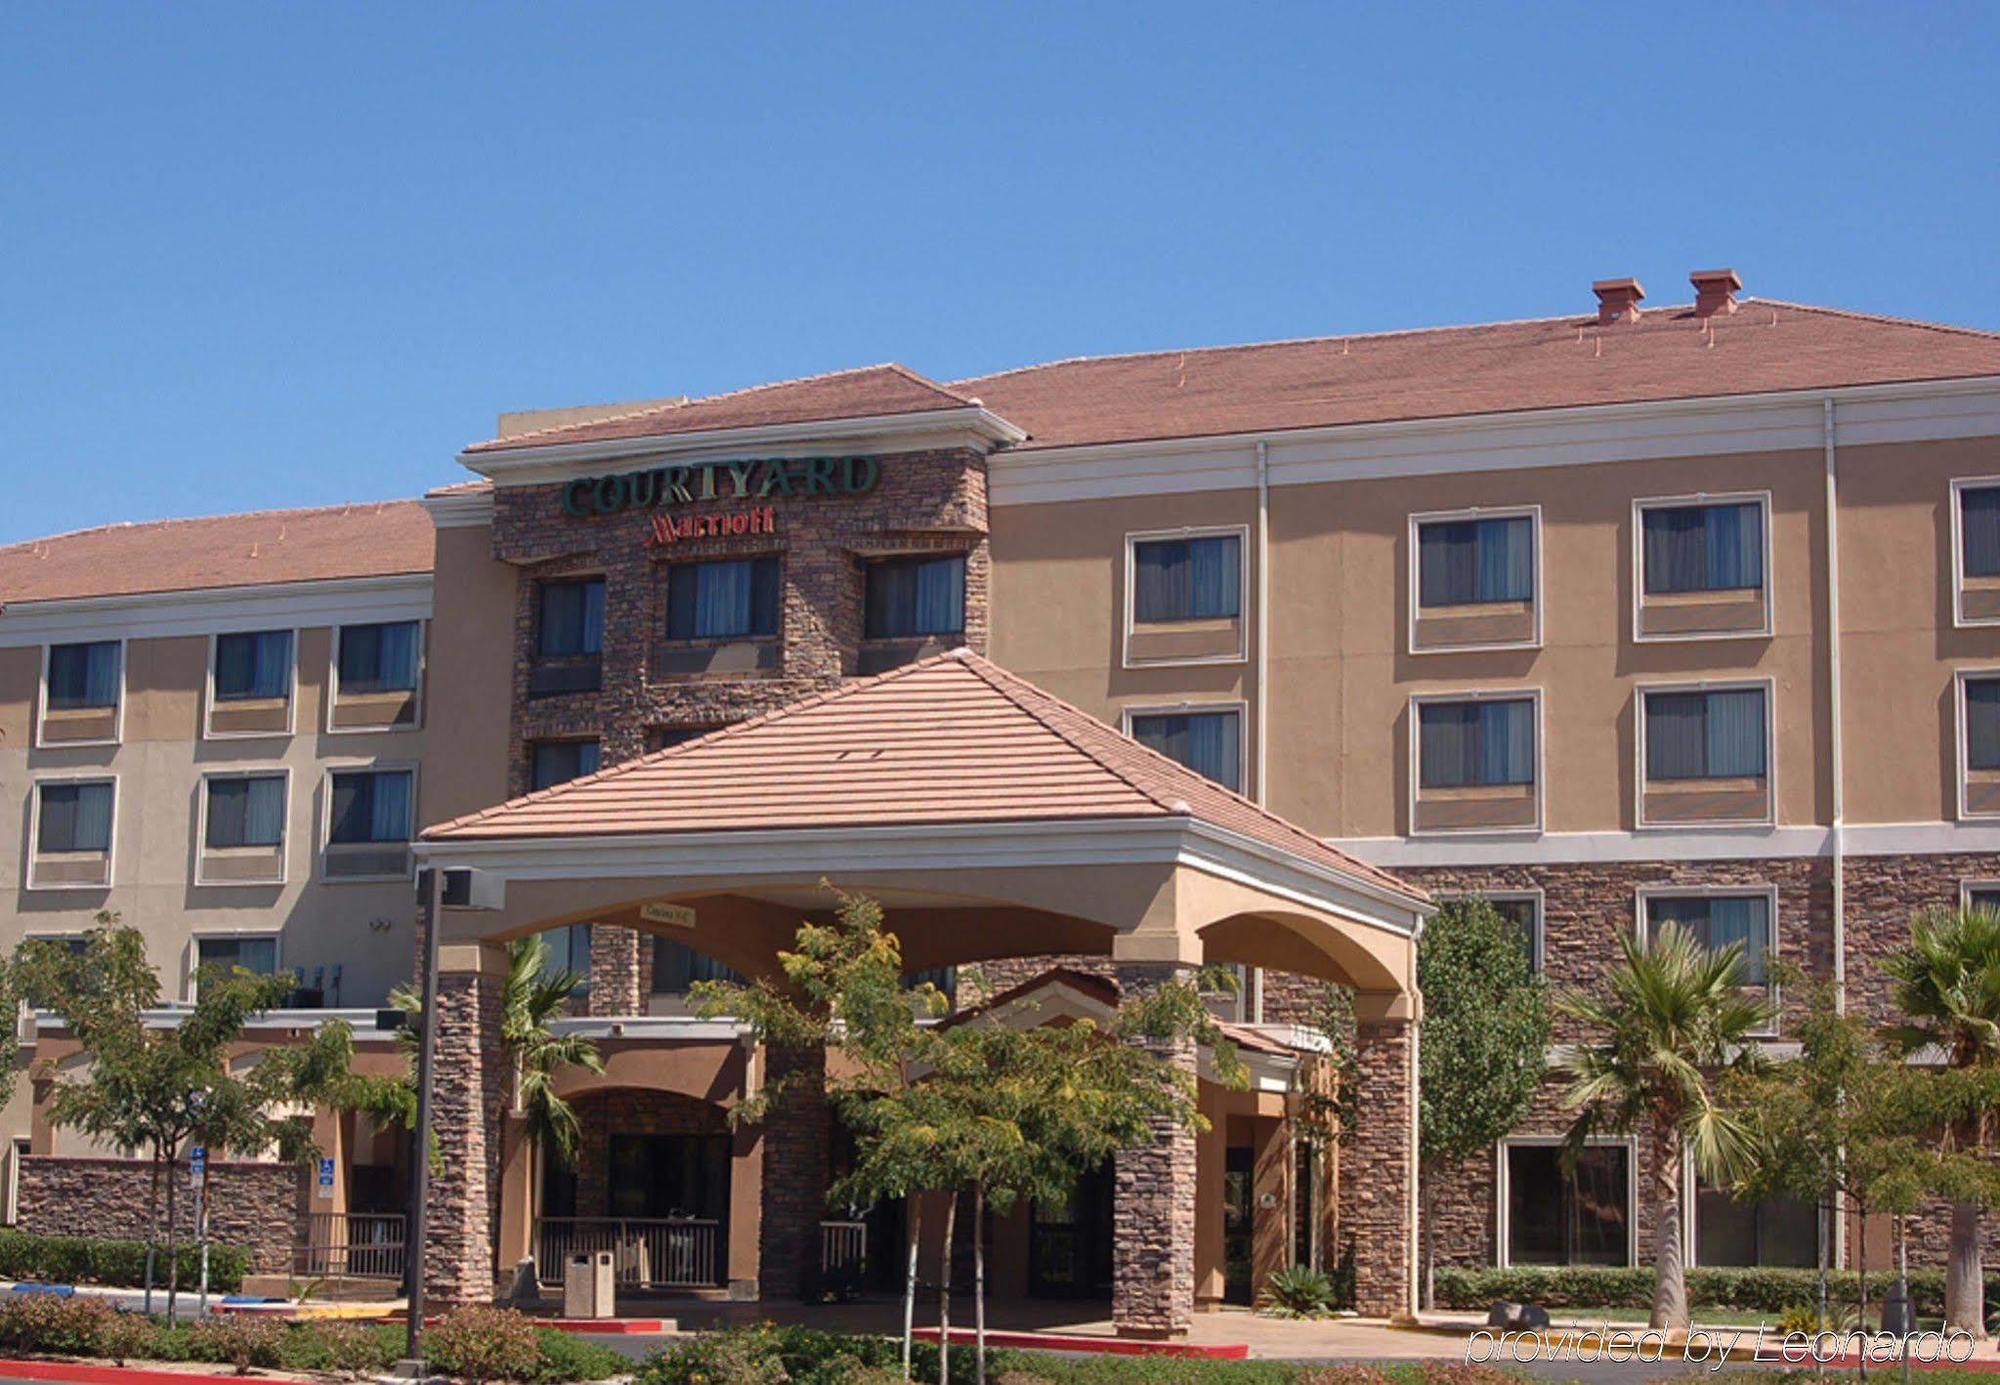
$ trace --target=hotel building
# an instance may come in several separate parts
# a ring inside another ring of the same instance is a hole
[[[1887,1012],[1880,958],[1908,937],[1910,914],[2000,885],[2000,335],[1746,297],[1729,270],[1692,274],[1693,302],[1649,309],[1634,280],[1600,281],[1590,312],[1531,321],[1065,361],[946,384],[882,365],[696,399],[515,414],[458,458],[474,475],[410,503],[97,529],[0,551],[0,814],[9,814],[9,936],[76,933],[104,908],[139,926],[183,995],[206,960],[295,972],[299,1001],[273,1028],[357,1008],[369,1061],[390,1060],[371,1008],[410,970],[413,865],[478,866],[507,883],[504,909],[441,914],[440,1219],[426,1263],[440,1293],[481,1298],[522,1259],[605,1242],[634,1286],[786,1296],[830,1269],[893,1258],[902,1209],[829,1210],[823,1192],[844,1151],[827,1111],[794,1090],[762,1126],[731,1126],[727,1108],[800,1055],[760,1051],[735,1025],[687,1013],[693,980],[764,972],[827,880],[880,897],[913,970],[958,991],[959,1023],[1098,1014],[1177,967],[1231,962],[1246,980],[1225,1017],[1254,1074],[1247,1092],[1201,1083],[1212,1128],[1122,1156],[1061,1207],[1025,1207],[993,1224],[997,1292],[1110,1297],[1127,1331],[1175,1332],[1198,1304],[1246,1298],[1276,1264],[1351,1256],[1364,1312],[1407,1308],[1414,1276],[1415,938],[1437,898],[1479,892],[1511,915],[1553,985],[1596,985],[1626,935],[1677,920],[1707,939],[1799,961],[1872,1015]],[[1645,1264],[1647,1150],[1607,1138],[1563,1178],[1552,1146],[1565,1121],[1553,1084],[1517,1132],[1449,1180],[1436,1243],[1458,1263]],[[586,1135],[569,1170],[520,1140],[494,1013],[506,939],[539,931],[590,981],[572,1025],[599,1039],[607,1072],[566,1078]],[[1808,1212],[1691,1188],[1696,1263],[1809,1264],[1822,1233]],[[75,1215],[81,1151],[36,1119],[28,1080],[8,1109],[19,1220],[49,1226]],[[1325,1082],[1325,983],[1355,992],[1358,1119],[1329,1172],[1306,1094]],[[349,1118],[321,1117],[339,1147],[339,1186],[301,1212],[393,1212],[400,1143]],[[32,1061],[63,1061],[57,1031],[33,1035]]]

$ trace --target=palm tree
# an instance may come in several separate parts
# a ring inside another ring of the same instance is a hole
[[[1717,1098],[1718,1078],[1728,1070],[1755,1067],[1760,1057],[1751,1038],[1771,1020],[1771,1006],[1745,992],[1746,971],[1742,943],[1711,951],[1676,923],[1667,923],[1644,946],[1630,935],[1621,940],[1623,956],[1608,976],[1608,995],[1569,993],[1558,999],[1558,1010],[1602,1035],[1569,1051],[1557,1064],[1568,1080],[1566,1104],[1577,1113],[1568,1137],[1571,1159],[1593,1132],[1642,1132],[1653,1153],[1650,1198],[1657,1241],[1651,1327],[1685,1329],[1690,1321],[1685,1282],[1682,1191],[1686,1160],[1710,1182],[1730,1182],[1749,1148],[1750,1132]]]
[[[1913,922],[1911,943],[1885,959],[1882,967],[1896,984],[1895,1000],[1909,1022],[1886,1030],[1906,1056],[1927,1050],[1940,1054],[1950,1069],[1991,1069],[2000,1064],[2000,916],[1983,909],[1936,909],[1922,911]],[[1946,1292],[1946,1325],[1984,1339],[1981,1203],[1966,1198],[1952,1201]],[[1963,1113],[1946,1132],[1948,1145],[1969,1151],[1984,1150],[1992,1135],[1992,1111],[1982,1105]]]

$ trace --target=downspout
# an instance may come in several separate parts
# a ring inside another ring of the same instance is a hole
[[[1257,488],[1256,559],[1256,635],[1255,700],[1254,713],[1256,728],[1254,782],[1255,800],[1260,806],[1268,806],[1267,775],[1268,770],[1270,585],[1269,574],[1269,470],[1268,443],[1259,439],[1255,449]],[[1255,969],[1250,980],[1249,1013],[1252,1024],[1264,1022],[1263,970]]]
[[[1832,875],[1832,976],[1837,1004],[1844,1012],[1846,975],[1844,900],[1844,773],[1842,700],[1841,618],[1839,588],[1839,540],[1835,400],[1830,395],[1823,400],[1823,444],[1825,475],[1827,622],[1829,689],[1829,760],[1831,784],[1830,850]]]

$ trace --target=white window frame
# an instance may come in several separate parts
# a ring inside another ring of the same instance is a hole
[[[1546,780],[1543,688],[1535,687],[1442,691],[1410,694],[1408,705],[1408,748],[1406,769],[1408,789],[1406,835],[1411,838],[1466,837],[1516,837],[1539,836],[1545,831]],[[1427,704],[1496,701],[1519,701],[1525,698],[1533,703],[1535,747],[1534,781],[1535,819],[1531,826],[1428,829],[1421,830],[1416,826],[1420,781],[1420,707]]]
[[[1495,1179],[1495,1261],[1499,1268],[1511,1268],[1510,1237],[1511,1230],[1509,1209],[1511,1189],[1508,1153],[1514,1147],[1544,1148],[1559,1147],[1567,1141],[1563,1135],[1507,1135],[1495,1145],[1496,1172]],[[1627,1150],[1627,1186],[1628,1268],[1638,1265],[1637,1189],[1640,1179],[1638,1140],[1636,1136],[1591,1136],[1585,1140],[1586,1147],[1615,1147]]]
[[[203,771],[199,779],[194,842],[194,884],[203,888],[271,888],[289,883],[289,870],[293,841],[293,778],[290,766],[282,763],[233,765]],[[283,778],[285,795],[282,836],[280,846],[280,875],[274,880],[212,880],[202,875],[202,860],[208,849],[206,845],[206,827],[209,809],[209,786],[213,781],[275,777]]]
[[[23,873],[23,888],[31,891],[55,893],[108,893],[115,888],[120,815],[124,805],[118,773],[111,770],[92,769],[38,774],[30,779],[30,805],[26,857]],[[35,864],[39,854],[39,825],[41,809],[41,792],[44,785],[111,783],[114,795],[110,837],[106,855],[106,885],[82,884],[38,883],[35,879]]]
[[[420,766],[416,760],[375,761],[371,760],[322,762],[319,799],[315,880],[324,885],[376,884],[411,881],[415,878],[414,846],[420,823]],[[409,869],[395,874],[358,876],[329,876],[324,868],[328,850],[333,844],[331,839],[334,775],[361,772],[404,772],[411,774],[410,834],[406,844],[411,847]]]
[[[1967,806],[1967,791],[1970,773],[1966,685],[1971,680],[2000,680],[2000,666],[1980,665],[1954,669],[1954,697],[1955,719],[1954,727],[1956,779],[1955,795],[1958,819],[1962,821],[1985,821],[2000,818],[2000,812],[1974,813]]]
[[[1772,493],[1766,490],[1637,498],[1632,503],[1631,576],[1632,580],[1631,631],[1633,643],[1680,643],[1724,640],[1769,639],[1774,636],[1774,596],[1775,578]],[[1752,503],[1760,505],[1761,520],[1763,585],[1763,621],[1761,629],[1646,635],[1642,630],[1641,611],[1644,604],[1644,515],[1649,510]]]
[[[302,628],[274,625],[214,632],[209,635],[205,681],[202,738],[206,740],[250,740],[289,737],[295,734],[299,693]],[[215,680],[217,643],[222,635],[274,633],[289,628],[291,637],[290,675],[286,697],[286,725],[283,731],[216,731],[211,724],[216,707]]]
[[[1122,706],[1120,731],[1129,739],[1137,740],[1133,730],[1134,719],[1141,716],[1182,715],[1235,712],[1238,718],[1239,732],[1239,762],[1243,783],[1230,791],[1247,798],[1251,791],[1249,782],[1254,776],[1254,768],[1250,760],[1248,703],[1242,700],[1184,701],[1168,703],[1144,703]],[[1200,773],[1189,768],[1190,773]]]
[[[1412,655],[1421,655],[1535,649],[1543,646],[1543,514],[1539,503],[1514,506],[1491,506],[1413,513],[1408,516],[1408,594],[1406,622],[1406,649]],[[1526,641],[1417,646],[1416,627],[1422,612],[1420,530],[1427,524],[1527,517],[1530,521],[1533,556],[1530,601],[1534,635]]]
[[[1642,832],[1693,831],[1775,826],[1778,808],[1777,744],[1776,739],[1778,709],[1774,677],[1766,676],[1749,678],[1644,682],[1634,684],[1634,757],[1635,781],[1634,830]],[[1760,688],[1765,693],[1766,717],[1766,813],[1758,819],[1720,819],[1695,822],[1648,823],[1644,809],[1647,788],[1646,759],[1646,699],[1652,693],[1741,691]]]
[[[1779,893],[1776,884],[1751,882],[1742,884],[1710,883],[1690,885],[1640,885],[1635,890],[1635,935],[1642,948],[1649,943],[1649,902],[1654,899],[1697,898],[1719,898],[1761,896],[1766,900],[1772,957],[1781,959],[1782,918],[1779,909]],[[1771,1013],[1770,1025],[1752,1032],[1749,1037],[1765,1040],[1780,1038],[1782,1026],[1782,989],[1773,966],[1766,986]]]
[[[1545,891],[1540,886],[1530,887],[1463,888],[1433,891],[1434,898],[1443,901],[1481,898],[1493,903],[1527,900],[1533,902],[1536,922],[1532,962],[1534,973],[1545,974],[1547,923]]]
[[[129,682],[128,671],[129,640],[123,636],[109,639],[67,639],[50,641],[42,645],[40,675],[33,745],[37,749],[65,750],[74,748],[113,747],[121,745]],[[110,738],[49,742],[43,737],[49,710],[49,675],[53,649],[58,646],[98,644],[114,643],[118,646],[119,684],[113,732]]]
[[[8,1160],[5,1193],[5,1225],[13,1227],[18,1225],[18,1211],[21,1170],[21,1160],[32,1155],[32,1141],[30,1137],[17,1136],[11,1138],[8,1148]]]
[[[1246,524],[1231,525],[1187,526],[1165,529],[1127,532],[1123,539],[1123,637],[1121,643],[1121,665],[1126,669],[1247,663],[1249,632],[1257,597],[1251,583],[1250,527]],[[1136,548],[1140,543],[1231,536],[1239,538],[1239,579],[1238,648],[1233,654],[1164,658],[1133,658],[1130,646],[1136,623]]]
[[[2000,476],[1957,477],[1950,481],[1950,556],[1952,615],[1954,628],[1973,628],[2000,625],[2000,617],[1966,619],[1963,615],[1963,597],[1965,577],[1963,548],[1962,493],[1969,489],[2000,489]]]
[[[2000,878],[1988,877],[1970,877],[1959,880],[1958,902],[1960,910],[1969,910],[1972,906],[1972,897],[1975,892],[1989,892],[2000,893]]]
[[[400,734],[423,729],[426,708],[428,641],[431,622],[417,617],[407,620],[358,620],[331,626],[324,729],[327,735],[369,735]],[[344,728],[334,725],[335,708],[339,698],[340,643],[348,625],[389,625],[413,623],[417,628],[417,683],[412,693],[415,703],[412,719],[407,724],[352,727]]]
[[[274,943],[273,976],[283,975],[285,971],[282,930],[266,928],[214,928],[194,930],[190,935],[185,954],[183,996],[189,1004],[197,1000],[197,984],[200,965],[200,944],[206,940],[227,940],[234,941],[272,939]]]

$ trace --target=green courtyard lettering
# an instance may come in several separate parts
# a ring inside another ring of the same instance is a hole
[[[880,476],[880,460],[872,456],[823,456],[796,458],[764,458],[670,466],[597,477],[578,478],[565,483],[560,496],[564,513],[576,517],[665,508],[719,499],[765,499],[775,496],[858,496],[874,491]]]

